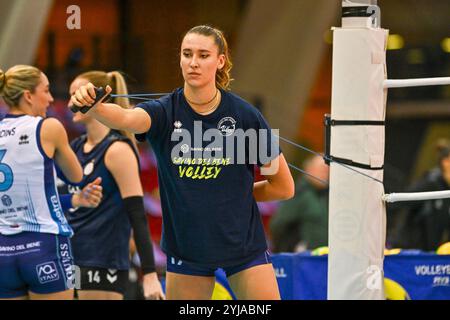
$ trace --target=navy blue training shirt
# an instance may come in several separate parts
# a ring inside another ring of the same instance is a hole
[[[98,208],[87,208],[81,207],[75,210],[71,210],[65,213],[68,221],[74,231],[74,235],[71,240],[75,264],[84,267],[108,268],[122,270],[129,270],[129,243],[131,227],[127,213],[124,209],[120,191],[112,175],[107,168],[104,161],[104,157],[109,147],[116,141],[125,141],[134,149],[131,141],[115,130],[111,130],[106,137],[89,152],[83,151],[87,138],[84,134],[70,143],[80,162],[84,172],[83,179],[79,187],[68,185],[69,193],[74,193],[98,177],[102,177],[103,196]]]
[[[151,144],[158,160],[158,176],[163,214],[163,228],[161,246],[165,253],[188,262],[207,266],[222,267],[232,266],[248,262],[267,249],[264,231],[258,208],[253,196],[254,172],[254,164],[261,166],[281,154],[277,143],[270,154],[270,146],[276,140],[271,138],[269,126],[259,111],[241,98],[231,93],[221,90],[222,98],[219,106],[213,113],[204,116],[197,113],[188,105],[183,93],[183,89],[179,88],[172,93],[157,100],[153,100],[137,105],[151,116],[151,129],[146,133],[135,136],[141,141],[148,140]],[[257,138],[257,143],[250,144],[248,138],[244,143],[245,154],[227,145],[244,132],[252,134],[248,129],[265,129],[264,139]],[[266,153],[269,157],[260,157],[258,150],[269,149]],[[240,156],[241,162],[236,163]]]

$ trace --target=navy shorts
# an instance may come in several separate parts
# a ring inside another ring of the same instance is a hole
[[[175,257],[171,256],[167,256],[167,271],[169,272],[187,275],[202,276],[215,276],[215,271],[220,268],[223,269],[227,277],[229,277],[239,272],[250,268],[258,265],[269,264],[271,263],[270,255],[268,251],[264,251],[264,252],[257,256],[256,258],[249,262],[230,267],[206,267],[191,263],[187,263]]]
[[[73,281],[74,272],[72,252],[69,237],[52,234],[33,232],[23,232],[15,235],[0,235],[0,298],[13,298],[27,296],[29,291],[38,294],[46,294],[64,291],[70,288]]]

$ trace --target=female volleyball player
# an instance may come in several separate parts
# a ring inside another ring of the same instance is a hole
[[[81,289],[77,291],[79,299],[123,299],[128,279],[129,259],[129,243],[132,226],[135,243],[142,263],[144,296],[148,299],[164,299],[164,295],[155,271],[153,250],[143,204],[143,192],[139,175],[138,153],[133,142],[134,138],[128,133],[110,129],[88,114],[76,113],[73,120],[86,126],[86,133],[73,141],[71,145],[84,169],[83,185],[101,176],[105,196],[97,208],[82,208],[68,212],[67,218],[75,233],[72,242],[75,264],[81,268]],[[127,88],[123,76],[118,72],[91,71],[80,75],[70,85],[70,94],[75,93],[78,88],[89,83],[102,87],[111,86],[116,93],[127,94]],[[117,98],[114,102],[125,109],[129,107],[128,98]]]
[[[126,110],[115,105],[101,102],[93,105],[95,97],[94,85],[90,83],[79,88],[72,96],[71,102],[78,107],[91,106],[89,114],[111,128],[122,129],[136,133],[139,140],[147,139],[153,147],[157,157],[163,216],[163,235],[161,245],[167,256],[166,294],[168,299],[210,299],[215,284],[214,271],[220,267],[225,270],[230,284],[238,299],[280,299],[279,292],[256,202],[292,198],[294,191],[294,183],[286,162],[269,130],[269,126],[258,110],[239,97],[229,92],[231,61],[226,40],[221,31],[208,26],[197,26],[187,32],[182,41],[180,64],[185,86],[160,99],[140,104],[134,110]],[[254,183],[254,163],[266,169],[279,168],[263,181]],[[233,140],[244,133],[257,135],[257,142],[248,140],[233,147]],[[275,143],[276,150],[266,157],[260,155],[262,150],[272,150]]]
[[[45,74],[35,67],[23,65],[17,65],[4,72],[0,70],[0,95],[9,107],[9,112],[0,122],[0,171],[3,177],[0,186],[0,299],[73,299],[73,290],[69,289],[73,279],[72,256],[69,238],[73,233],[63,214],[61,204],[57,193],[54,162],[58,165],[67,179],[75,183],[82,179],[82,169],[74,153],[70,147],[65,129],[59,121],[53,118],[45,118],[47,109],[53,99],[49,89],[49,82]],[[75,196],[72,200],[72,205],[84,205],[82,197]]]

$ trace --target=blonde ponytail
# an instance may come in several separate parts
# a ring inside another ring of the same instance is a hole
[[[101,87],[105,88],[108,84],[112,89],[112,93],[120,95],[127,95],[128,93],[126,82],[122,74],[118,71],[114,71],[107,73],[103,71],[90,71],[82,74],[77,77],[79,79],[83,79],[87,80],[92,83],[96,87]],[[129,109],[130,107],[129,99],[125,97],[117,97],[112,101],[116,104],[122,107],[122,108]],[[119,130],[120,133],[130,139],[137,151],[137,146],[135,138],[133,134],[127,131]]]
[[[108,72],[108,76],[112,79],[111,83],[115,84],[115,93],[119,95],[128,95],[128,91],[125,79],[121,73],[117,71]],[[125,109],[130,109],[130,103],[128,97],[116,97],[113,102]],[[136,140],[134,134],[124,130],[120,130],[121,134],[122,134],[131,140],[137,152],[137,145]]]
[[[119,95],[128,95],[128,91],[127,86],[125,80],[123,76],[120,72],[116,71],[113,71],[108,73],[108,77],[112,78],[111,79],[111,83],[115,84],[115,90],[114,92]],[[114,103],[119,105],[124,108],[129,109],[130,107],[130,103],[128,98],[126,97],[117,97],[114,99]]]

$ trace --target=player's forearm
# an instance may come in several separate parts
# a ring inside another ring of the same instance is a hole
[[[291,193],[286,190],[283,186],[272,183],[268,180],[256,182],[254,184],[253,193],[254,197],[257,202],[262,202],[282,200],[286,200],[292,197]]]
[[[138,131],[133,127],[133,123],[130,119],[129,113],[132,112],[132,109],[125,109],[116,104],[108,103],[99,103],[89,111],[89,114],[108,127],[113,129],[124,130],[134,133]]]

